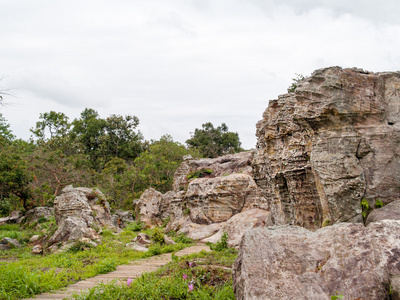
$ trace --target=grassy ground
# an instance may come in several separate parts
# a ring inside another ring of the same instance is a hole
[[[232,280],[231,267],[238,254],[232,249],[225,249],[221,251],[202,252],[178,259],[176,256],[172,262],[156,271],[151,273],[146,273],[139,278],[131,282],[119,284],[115,281],[109,284],[100,284],[93,288],[87,293],[80,295],[75,295],[74,298],[79,300],[112,299],[210,299],[219,299],[224,300],[235,299],[232,287]]]
[[[63,287],[86,278],[92,277],[98,274],[107,273],[115,270],[117,265],[125,264],[130,261],[158,254],[177,251],[190,245],[191,241],[183,236],[174,237],[177,245],[165,245],[155,244],[151,246],[149,251],[144,253],[135,251],[125,248],[125,244],[131,241],[137,234],[140,226],[133,223],[119,235],[115,235],[109,230],[102,231],[102,243],[95,248],[91,248],[87,245],[78,243],[68,251],[62,253],[38,255],[31,254],[32,247],[29,243],[29,238],[35,234],[44,235],[44,231],[48,234],[55,230],[54,219],[33,226],[22,228],[18,225],[0,225],[0,239],[4,237],[16,238],[24,247],[0,252],[0,299],[18,299],[30,297],[34,295]],[[160,228],[144,230],[149,236],[159,234]]]

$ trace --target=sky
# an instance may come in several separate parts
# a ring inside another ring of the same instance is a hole
[[[156,139],[167,133],[183,144],[195,129],[210,121],[216,126],[226,122],[230,130],[238,133],[244,149],[254,148],[256,143],[256,125],[271,100],[286,92],[296,74],[310,75],[314,70],[331,66],[356,67],[373,72],[400,71],[400,1],[396,0],[206,0],[34,0],[0,0],[0,90],[9,94],[3,97],[7,105],[0,108],[0,112],[8,121],[14,134],[19,138],[28,139],[41,113],[53,111],[62,112],[73,121],[86,107],[95,109],[103,119],[112,114],[137,116],[140,121],[139,129],[147,140]]]

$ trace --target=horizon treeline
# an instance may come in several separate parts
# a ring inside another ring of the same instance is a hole
[[[28,210],[38,206],[52,206],[54,199],[66,185],[96,187],[104,193],[113,208],[133,209],[132,201],[140,197],[143,191],[151,187],[163,193],[172,189],[173,175],[185,155],[191,155],[195,158],[212,157],[243,151],[238,134],[228,131],[228,126],[224,123],[216,127],[210,122],[202,124],[202,128],[196,128],[184,145],[173,140],[172,136],[164,135],[158,140],[146,140],[142,133],[138,130],[139,120],[136,116],[130,115],[125,116],[112,114],[106,118],[101,118],[96,110],[86,107],[77,119],[70,121],[64,113],[52,111],[40,114],[39,119],[35,127],[31,129],[32,136],[28,141],[17,139],[13,134],[7,121],[0,113],[0,216],[8,215],[11,210],[19,209]]]

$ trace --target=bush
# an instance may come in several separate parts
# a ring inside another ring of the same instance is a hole
[[[0,217],[5,217],[9,215],[10,213],[11,207],[9,199],[3,199],[0,203]]]
[[[161,245],[165,243],[164,234],[161,229],[157,228],[155,228],[151,237],[154,242],[157,243],[161,244]]]
[[[225,232],[224,232],[221,238],[215,245],[211,244],[210,245],[210,249],[213,250],[218,251],[222,251],[228,249],[228,234]]]

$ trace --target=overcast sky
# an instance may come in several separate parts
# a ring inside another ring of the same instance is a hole
[[[0,78],[0,89],[12,89],[13,96],[5,98],[9,104],[0,111],[9,122],[13,131],[19,138],[29,139],[31,129],[39,119],[39,114],[51,111],[63,112],[73,121],[87,107],[95,109],[104,118],[111,114],[136,115],[140,121],[139,128],[147,139],[157,139],[164,134],[169,134],[182,143],[190,137],[190,133],[207,121],[217,126],[225,122],[231,131],[238,132],[243,146],[248,149],[256,146],[255,125],[268,105],[268,101],[285,92],[296,72],[307,76],[316,69],[330,66],[357,67],[376,72],[400,70],[400,0],[394,0],[220,0],[78,0],[0,0]]]

